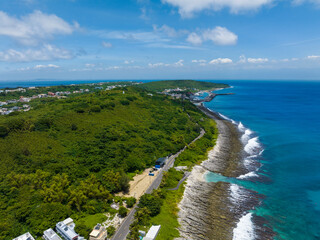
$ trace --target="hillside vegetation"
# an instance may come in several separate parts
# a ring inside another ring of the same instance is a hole
[[[69,216],[75,218],[82,214],[96,214],[108,211],[113,198],[113,194],[128,189],[128,174],[136,172],[153,165],[156,159],[176,152],[199,135],[205,116],[201,113],[189,102],[170,99],[166,96],[156,94],[148,96],[146,90],[136,87],[128,87],[61,99],[52,99],[40,101],[28,112],[18,113],[0,117],[0,239],[11,239],[29,230],[35,236],[41,236],[43,231]]]
[[[172,89],[176,88],[187,89],[191,91],[192,92],[202,90],[209,90],[219,88],[224,88],[229,87],[229,85],[220,83],[215,83],[203,81],[187,80],[169,80],[167,81],[154,81],[146,83],[139,85],[139,87],[143,88],[150,91],[160,92],[165,90],[166,89]]]

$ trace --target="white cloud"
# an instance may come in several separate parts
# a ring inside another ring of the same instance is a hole
[[[40,11],[35,11],[29,15],[23,16],[20,18],[13,17],[2,11],[0,11],[0,35],[5,36],[12,38],[25,45],[35,45],[45,39],[52,38],[53,35],[62,34],[66,35],[68,34],[72,34],[75,29],[79,27],[78,23],[71,25],[55,15],[52,14],[50,15],[43,13]]]
[[[111,48],[112,46],[112,44],[108,42],[103,41],[102,44],[103,47],[107,48]]]
[[[42,47],[43,48],[37,49],[28,49],[23,51],[19,51],[12,49],[2,52],[0,52],[0,61],[7,62],[23,62],[40,61],[44,61],[60,59],[70,59],[74,56],[73,55],[70,51],[63,49],[47,44]]]
[[[39,69],[52,68],[57,69],[55,68],[60,68],[60,66],[52,64],[47,64],[49,65],[37,65],[33,68],[35,69]]]
[[[166,25],[162,25],[161,27],[156,26],[158,25],[153,25],[153,28],[155,32],[160,32],[161,34],[161,32],[170,37],[174,38],[178,36],[179,36],[180,33],[173,28]]]
[[[134,60],[126,60],[125,59],[124,64],[130,64],[134,63]]]
[[[232,13],[236,13],[245,11],[256,10],[265,5],[267,5],[273,2],[273,0],[162,0],[163,3],[167,3],[172,5],[178,7],[180,15],[184,17],[192,17],[195,12],[199,12],[203,10],[209,9],[211,10],[218,11],[224,8],[229,8]]]
[[[267,58],[249,58],[247,59],[248,63],[265,63],[269,61],[269,59]]]
[[[162,63],[162,62],[151,64],[153,63],[149,63],[148,66],[148,67],[152,68],[161,67],[180,67],[184,66],[184,60],[180,60],[172,64]]]
[[[239,58],[239,63],[246,63],[247,61],[247,60],[245,55],[241,55]]]
[[[208,61],[201,59],[199,60],[192,60],[192,63],[205,63]]]
[[[226,28],[218,26],[217,28],[211,29],[208,30],[203,33],[203,39],[206,40],[210,40],[214,43],[218,45],[234,45],[237,43],[238,37],[237,35],[230,31]]]
[[[200,36],[196,33],[192,32],[194,33],[190,33],[188,36],[187,41],[193,44],[194,45],[201,45],[203,41],[201,36]]]
[[[214,59],[208,63],[212,64],[229,64],[233,62],[231,59],[227,58],[216,58],[218,59]]]
[[[148,66],[152,68],[164,66],[169,66],[169,64],[165,64],[161,62],[159,63],[153,63],[155,64],[149,63]]]
[[[307,59],[313,60],[320,59],[320,56],[314,55],[310,55],[312,56],[307,56]]]
[[[87,63],[86,65],[85,63],[85,67],[90,68],[97,66],[95,64]]]
[[[180,67],[184,66],[183,62],[185,61],[183,60],[179,60],[178,62],[174,63],[174,65]]]

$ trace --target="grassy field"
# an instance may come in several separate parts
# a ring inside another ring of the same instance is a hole
[[[181,200],[183,195],[184,189],[183,183],[182,185],[180,185],[179,189],[174,191],[167,191],[166,193],[166,197],[161,208],[161,210],[160,214],[151,219],[151,223],[154,225],[161,225],[161,227],[158,237],[157,235],[157,240],[170,240],[179,237],[179,232],[177,229],[179,226],[177,215],[179,211],[178,204]]]

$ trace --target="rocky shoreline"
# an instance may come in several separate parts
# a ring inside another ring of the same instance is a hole
[[[178,215],[180,226],[179,230],[181,237],[175,240],[191,239],[196,240],[229,240],[233,239],[233,231],[236,227],[240,219],[245,213],[259,204],[261,196],[254,192],[237,185],[229,183],[221,182],[214,183],[205,181],[205,177],[206,173],[211,172],[218,173],[226,177],[236,177],[242,174],[248,173],[247,169],[243,166],[242,155],[243,145],[240,139],[240,134],[236,126],[229,121],[223,119],[217,114],[212,112],[202,105],[198,108],[208,116],[216,121],[219,134],[215,147],[208,153],[208,159],[201,164],[194,167],[187,181],[183,198],[179,205],[180,211]],[[268,238],[262,238],[257,235],[254,239],[270,239]],[[263,228],[259,228],[261,233],[265,232]]]

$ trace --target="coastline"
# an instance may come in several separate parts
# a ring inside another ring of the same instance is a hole
[[[215,121],[219,132],[217,141],[213,149],[208,152],[208,159],[193,168],[191,173],[186,182],[184,195],[179,205],[180,210],[178,215],[180,226],[179,230],[181,237],[175,240],[187,239],[202,240],[219,239],[223,240],[240,239],[260,239],[258,231],[251,231],[246,236],[238,236],[237,229],[237,225],[244,221],[251,220],[253,223],[253,216],[248,215],[248,211],[255,208],[260,202],[261,196],[255,192],[244,188],[238,185],[225,182],[207,182],[205,178],[209,172],[214,172],[226,177],[236,178],[237,176],[248,174],[243,162],[243,152],[244,146],[241,141],[240,132],[236,125],[232,122],[223,118],[202,105],[197,107],[209,117]],[[262,232],[266,230],[262,227],[258,228]],[[260,218],[259,222],[264,222]],[[239,237],[234,237],[234,233]]]

